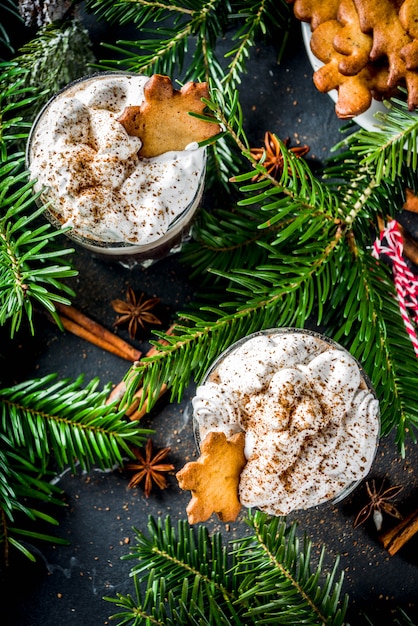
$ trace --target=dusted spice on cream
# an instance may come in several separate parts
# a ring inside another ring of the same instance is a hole
[[[192,404],[201,439],[210,431],[223,431],[228,436],[241,431],[245,432],[245,454],[247,462],[241,474],[239,488],[240,501],[245,506],[258,508],[270,514],[285,515],[294,510],[307,508],[336,497],[343,490],[367,475],[372,462],[379,434],[379,410],[377,400],[366,384],[357,363],[350,354],[315,335],[303,332],[276,333],[272,332],[252,337],[225,356],[216,367],[205,383],[197,388]]]
[[[46,188],[43,199],[51,202],[50,209],[64,227],[71,226],[75,234],[103,242],[117,242],[140,245],[152,243],[165,235],[171,224],[192,202],[198,191],[205,165],[205,150],[192,143],[185,150],[168,152],[156,157],[148,158],[138,156],[142,140],[128,134],[118,119],[125,107],[140,104],[144,97],[144,86],[148,76],[116,75],[109,74],[91,78],[74,84],[54,98],[36,122],[31,138],[28,157],[31,179],[38,179],[34,188],[38,191]]]

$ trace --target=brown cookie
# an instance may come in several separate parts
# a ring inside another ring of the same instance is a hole
[[[293,1],[294,3],[293,11],[296,18],[300,20],[311,24],[311,30],[313,30],[320,24],[329,20],[336,19],[340,0],[286,0],[290,5]]]
[[[343,27],[337,20],[330,20],[318,26],[312,34],[310,45],[314,55],[325,64],[315,72],[313,77],[314,83],[319,91],[326,92],[336,89],[338,94],[335,110],[338,117],[342,119],[348,119],[356,116],[366,111],[370,106],[374,92],[380,92],[386,87],[388,72],[386,68],[376,68],[368,64],[359,72],[352,76],[346,76],[340,72],[339,65],[343,56],[335,50],[333,43],[335,38],[341,31]]]
[[[206,106],[201,98],[209,99],[209,92],[207,83],[187,83],[179,91],[173,88],[170,78],[166,76],[155,74],[147,82],[144,88],[144,101],[140,105],[126,107],[118,121],[124,126],[128,134],[139,137],[143,143],[138,155],[149,158],[166,152],[184,150],[189,143],[204,141],[220,133],[220,127],[216,122],[212,123],[193,117],[189,113],[203,114]]]
[[[406,64],[406,68],[409,70],[413,70],[418,69],[418,0],[405,0],[399,11],[399,19],[403,27],[412,40],[407,44],[401,48],[400,53]]]
[[[398,12],[402,3],[397,0],[354,0],[359,15],[360,25],[363,32],[371,32],[373,36],[373,44],[370,54],[370,60],[375,61],[386,58],[389,66],[388,83],[388,89],[401,85],[406,85],[408,92],[408,106],[411,111],[418,106],[418,76],[406,67],[406,63],[400,52],[413,41],[402,25]]]
[[[236,519],[241,508],[238,493],[239,478],[246,461],[244,454],[244,447],[245,437],[244,433],[238,433],[229,438],[222,432],[216,432],[212,431],[206,436],[201,445],[201,454],[197,461],[187,463],[176,475],[181,489],[191,490],[192,497],[186,509],[189,523],[193,524],[206,521],[215,511],[221,521],[228,522]]]
[[[341,30],[334,37],[333,44],[336,51],[343,55],[339,62],[338,67],[339,71],[345,75],[354,75],[361,71],[369,62],[369,55],[372,48],[373,42],[372,36],[361,31],[358,13],[353,0],[341,0],[338,11],[337,19],[342,26]]]
[[[286,0],[294,5],[294,15],[302,21],[310,22],[312,34],[311,48],[314,55],[327,66],[314,73],[314,82],[319,91],[326,92],[335,89],[339,92],[336,107],[337,115],[342,118],[350,118],[366,111],[373,99],[380,100],[398,95],[400,86],[406,88],[408,106],[411,111],[418,108],[418,0],[333,0],[327,3],[320,0]],[[346,81],[344,76],[354,78]]]

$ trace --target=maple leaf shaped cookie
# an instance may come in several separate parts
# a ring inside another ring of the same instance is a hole
[[[192,524],[206,521],[215,511],[219,518],[222,522],[235,521],[241,508],[241,504],[238,497],[238,489],[240,474],[246,462],[244,454],[244,447],[245,437],[244,433],[238,433],[229,438],[222,432],[210,431],[201,444],[201,455],[197,461],[187,463],[176,475],[181,489],[192,491],[192,497],[186,509],[189,523]]]
[[[220,132],[220,126],[216,123],[208,122],[189,115],[189,112],[203,114],[205,106],[201,99],[210,97],[207,83],[187,83],[179,90],[174,89],[168,76],[154,74],[146,83],[144,89],[144,101],[138,106],[127,106],[118,119],[129,135],[136,136],[141,139],[142,145],[138,155],[149,158],[166,152],[184,150],[188,144],[209,139]]]

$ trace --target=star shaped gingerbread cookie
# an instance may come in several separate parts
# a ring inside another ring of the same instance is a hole
[[[142,146],[138,155],[149,158],[170,151],[184,150],[188,144],[202,141],[212,138],[220,132],[220,126],[215,122],[210,122],[193,117],[189,113],[203,114],[206,106],[202,98],[209,99],[209,91],[207,83],[203,82],[199,83],[188,82],[179,90],[174,89],[170,77],[156,74],[146,82],[144,89],[144,100],[139,106],[127,106],[118,119],[129,135],[136,136],[142,140]]]
[[[192,497],[186,509],[189,523],[192,524],[206,521],[214,511],[222,522],[235,521],[241,508],[238,493],[239,477],[246,462],[244,451],[245,434],[241,432],[236,434],[229,438],[222,432],[211,431],[206,436],[201,445],[201,455],[197,461],[187,463],[176,475],[181,489],[191,490]]]

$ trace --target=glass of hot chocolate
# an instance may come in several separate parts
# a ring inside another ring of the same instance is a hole
[[[36,180],[34,190],[41,193],[39,201],[46,205],[45,215],[57,228],[64,228],[67,236],[99,257],[129,266],[139,263],[146,265],[178,249],[188,235],[202,196],[205,176],[206,150],[194,141],[180,150],[170,150],[157,156],[145,157],[140,154],[141,140],[127,132],[118,119],[127,108],[137,106],[144,101],[144,88],[150,77],[122,72],[102,72],[77,80],[64,88],[47,103],[34,122],[27,145],[27,164],[31,178]]]
[[[256,332],[236,342],[217,358],[198,387],[191,404],[196,439],[198,446],[210,431],[223,431],[228,438],[238,432],[244,432],[246,465],[240,475],[239,500],[243,506],[257,508],[273,515],[286,515],[293,511],[310,508],[328,501],[337,502],[348,495],[369,472],[377,450],[380,431],[379,404],[370,381],[360,365],[346,349],[325,336],[313,331],[294,328],[281,328]]]

